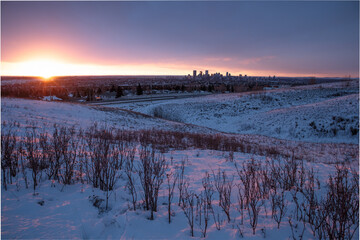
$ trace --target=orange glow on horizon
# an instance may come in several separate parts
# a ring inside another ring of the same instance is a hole
[[[275,76],[306,77],[345,77],[343,76],[335,76],[330,74],[312,73],[299,73],[281,72],[261,70],[233,69],[229,68],[201,65],[171,63],[139,64],[104,65],[90,64],[78,64],[65,62],[48,58],[43,58],[20,62],[1,62],[1,76],[37,76],[43,78],[44,81],[48,80],[52,77],[59,76],[75,76],[106,75],[188,75],[188,74],[192,75],[192,70],[196,69],[198,72],[202,71],[209,70],[209,73],[222,72],[225,76],[225,72],[229,72],[234,76],[238,76],[239,74],[251,76]]]

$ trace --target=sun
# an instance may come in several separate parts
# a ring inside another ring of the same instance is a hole
[[[49,73],[45,73],[39,76],[40,77],[45,81],[49,80],[53,77],[55,76]]]
[[[17,66],[17,72],[20,74],[18,75],[36,76],[40,77],[45,80],[47,80],[51,78],[52,77],[62,75],[64,74],[64,64],[58,61],[46,59],[41,59],[39,60],[33,60],[22,62],[18,65]]]

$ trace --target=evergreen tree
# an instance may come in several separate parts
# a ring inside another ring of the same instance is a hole
[[[136,89],[137,95],[142,95],[143,94],[143,90],[140,84],[141,83],[139,83]]]
[[[116,86],[112,85],[110,91],[111,92],[115,92],[116,90],[115,91],[115,87]]]
[[[123,91],[121,87],[119,85],[117,88],[116,94],[116,98],[118,98],[122,96],[123,96]]]
[[[230,92],[230,85],[226,85],[226,91],[229,92]]]
[[[181,87],[181,91],[184,92],[185,90],[185,86],[183,84]]]

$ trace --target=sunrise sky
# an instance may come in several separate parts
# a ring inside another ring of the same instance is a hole
[[[228,71],[234,74],[292,76],[344,77],[348,75],[359,77],[359,5],[358,1],[334,2],[329,1],[319,2],[304,1],[288,2],[279,1],[259,2],[134,2],[7,2],[1,1],[1,75],[26,75],[47,77],[57,75],[183,75],[191,73],[193,69],[214,72],[223,72]]]

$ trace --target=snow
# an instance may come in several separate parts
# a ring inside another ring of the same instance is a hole
[[[159,208],[154,221],[148,220],[149,212],[140,209],[136,211],[130,210],[128,201],[131,197],[125,189],[125,181],[122,176],[118,182],[115,190],[110,199],[111,210],[107,212],[101,212],[88,200],[94,195],[104,199],[104,193],[86,184],[78,184],[64,186],[44,179],[34,196],[32,188],[26,189],[22,178],[18,179],[19,184],[12,184],[7,191],[2,191],[2,238],[24,238],[65,239],[109,239],[113,238],[128,239],[171,239],[175,238],[186,239],[190,238],[190,231],[183,213],[177,204],[179,194],[175,191],[172,209],[174,211],[171,225],[167,221],[167,196],[165,192],[166,188],[164,183],[160,193]],[[185,171],[185,176],[189,180],[190,188],[200,192],[202,178],[206,170],[210,173],[220,167],[230,176],[234,175],[236,185],[239,181],[233,163],[226,161],[227,156],[225,152],[205,150],[187,150],[183,151],[171,151],[165,155],[168,160],[173,159],[172,169],[176,170],[180,163],[181,159],[188,159]],[[291,232],[286,217],[282,223],[279,231],[276,222],[262,210],[256,234],[253,236],[247,217],[241,227],[245,238],[258,239],[263,239],[262,229],[266,229],[266,239],[285,239],[291,237]],[[207,239],[238,239],[239,237],[236,226],[240,221],[240,217],[234,205],[231,214],[234,219],[229,223],[223,221],[222,228],[219,232],[211,219]],[[324,164],[306,163],[308,169],[313,166],[323,185],[329,173],[334,171],[334,167]],[[260,160],[265,158],[235,152],[234,159],[240,164],[252,157]],[[195,224],[195,239],[201,239],[201,232]],[[313,239],[309,228],[305,233],[304,238]],[[233,201],[235,206],[236,198],[236,188],[234,187]],[[225,220],[225,215],[218,209],[221,219]],[[38,204],[43,200],[43,205]],[[216,201],[217,192],[214,196]],[[289,198],[290,209],[291,203]]]
[[[85,104],[5,98],[1,98],[1,114],[2,122],[10,123],[16,120],[19,124],[19,131],[22,135],[27,127],[35,126],[49,130],[55,124],[85,128],[92,126],[95,122],[116,128],[132,130],[149,129],[211,134],[221,134],[239,139],[248,145],[273,147],[284,155],[292,156],[302,161],[307,170],[313,168],[321,186],[317,190],[319,196],[324,196],[328,176],[336,171],[334,165],[329,163],[349,161],[352,168],[358,173],[358,134],[351,136],[350,128],[358,128],[359,104],[358,83],[354,81],[349,83],[337,83],[289,88],[275,89],[260,93],[245,93],[214,95],[195,98],[120,104],[114,104],[107,106],[90,106]],[[92,199],[96,198],[105,199],[105,192],[79,181],[71,185],[66,185],[47,179],[44,173],[34,196],[32,187],[31,173],[28,168],[27,174],[30,184],[27,190],[22,174],[18,174],[6,192],[2,187],[1,194],[1,237],[5,239],[19,238],[68,239],[190,239],[190,229],[182,209],[177,205],[179,194],[176,186],[172,206],[172,224],[167,223],[167,198],[166,179],[161,187],[159,197],[158,210],[153,221],[149,220],[150,212],[140,208],[135,211],[131,209],[131,196],[126,188],[126,174],[122,171],[109,200],[110,211],[103,211],[103,202],[98,209],[93,204]],[[245,213],[244,224],[240,225],[240,215],[237,209],[237,184],[241,182],[228,152],[193,148],[184,150],[171,149],[164,153],[169,165],[168,173],[178,171],[182,160],[186,160],[185,177],[189,183],[189,188],[199,194],[202,189],[202,180],[206,172],[224,170],[229,177],[234,179],[231,212],[232,220],[228,223],[225,215],[218,206],[218,195],[215,191],[213,205],[222,220],[221,230],[217,230],[212,216],[209,223],[207,239],[239,239],[239,225],[244,238],[257,239],[291,239],[292,235],[288,220],[295,206],[289,191],[285,192],[288,211],[277,230],[277,224],[271,217],[270,203],[267,199],[264,204],[268,209],[261,208],[259,222],[254,236],[252,232],[247,213]],[[234,159],[239,165],[253,158],[263,163],[269,159],[257,153],[249,154],[234,152]],[[306,226],[303,239],[314,239],[311,229]],[[195,239],[201,239],[201,231],[195,223]],[[141,185],[137,181],[138,203],[141,202]],[[280,154],[276,158],[283,164],[284,159]],[[149,116],[150,115],[162,115],[165,119]],[[135,158],[136,165],[139,160],[138,151]],[[303,230],[299,222],[299,234]],[[2,130],[6,129],[7,125],[3,123]],[[331,128],[338,129],[335,135]],[[357,229],[355,240],[360,235]],[[331,129],[327,133],[320,129]]]
[[[55,96],[44,96],[42,100],[47,101],[62,101],[62,99]]]
[[[1,110],[2,122],[10,122],[15,121],[20,123],[22,128],[23,127],[34,125],[41,127],[50,127],[55,124],[85,128],[91,126],[96,122],[105,125],[113,126],[117,128],[130,130],[151,129],[153,128],[167,130],[173,130],[210,133],[215,132],[206,128],[181,123],[177,123],[161,119],[155,118],[134,112],[130,111],[107,107],[97,107],[76,103],[53,102],[21,99],[9,98],[2,98],[1,105]]]
[[[351,129],[359,129],[359,88],[355,81],[348,83],[333,83],[274,90],[257,93],[243,93],[212,95],[199,98],[170,100],[151,103],[136,103],[112,105],[112,107],[124,108],[154,116],[159,116],[166,119],[207,127],[221,132],[247,134],[255,134],[289,140],[329,143],[346,143],[359,144],[359,133],[353,134]],[[314,122],[317,127],[310,126]]]

